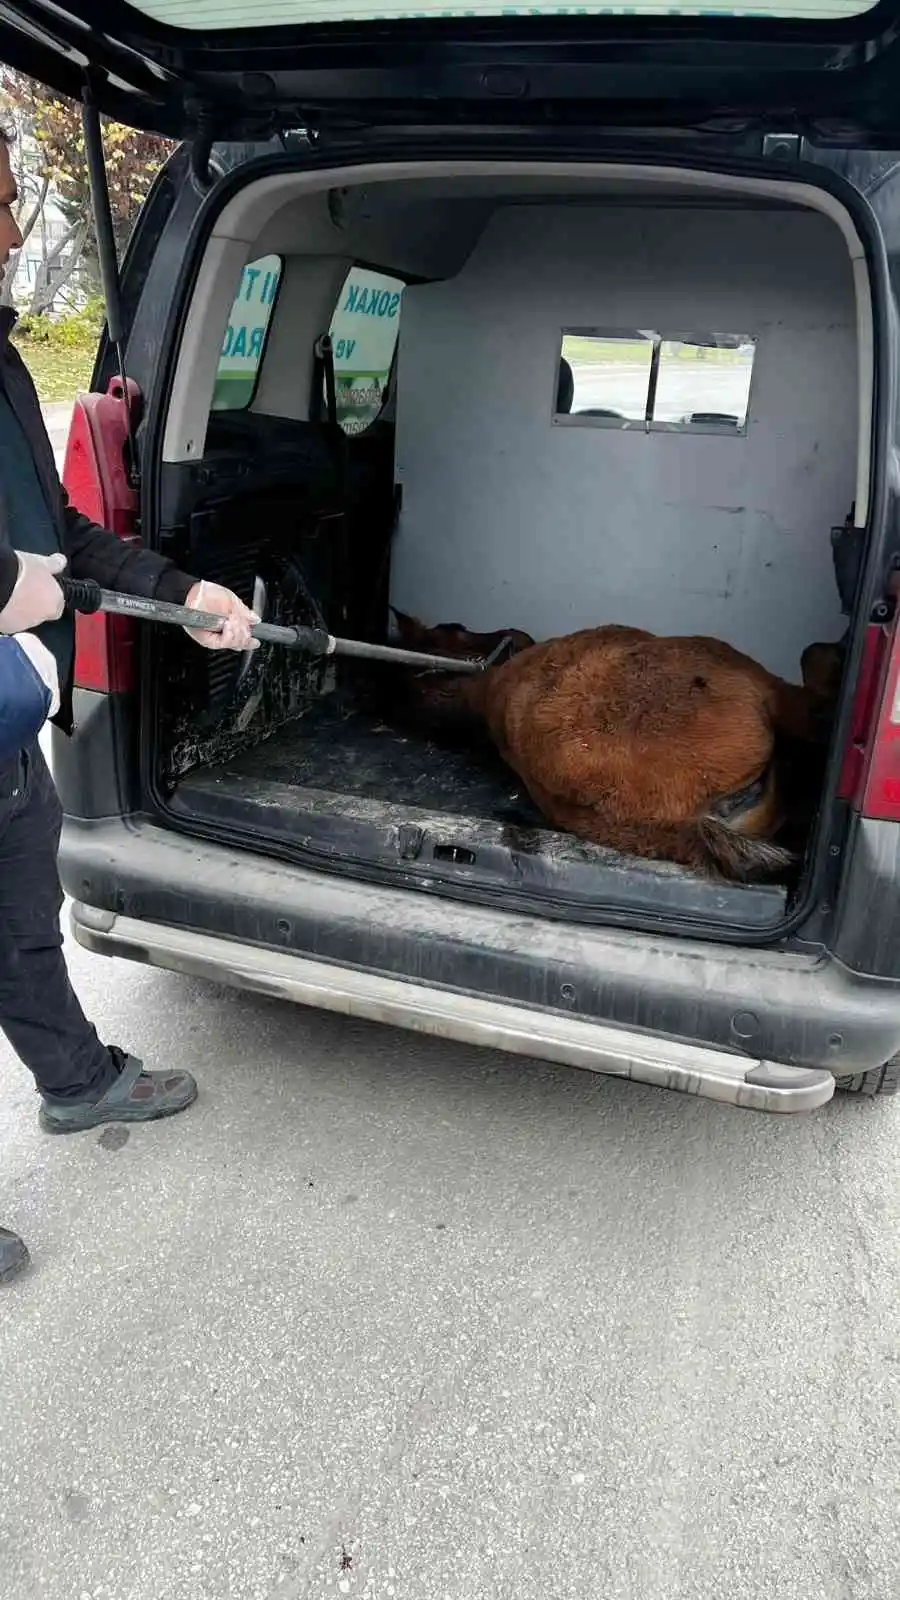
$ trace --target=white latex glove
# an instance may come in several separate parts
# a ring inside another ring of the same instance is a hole
[[[16,636],[16,643],[26,655],[42,681],[51,692],[51,705],[47,717],[54,717],[60,708],[60,696],[57,665],[54,656],[35,635],[23,631]]]
[[[221,633],[188,628],[184,629],[194,641],[206,649],[227,649],[242,652],[259,647],[259,641],[251,637],[250,628],[261,619],[241,601],[239,597],[227,588],[203,579],[194,585],[186,597],[185,604],[188,608],[215,613],[225,618],[225,627]]]
[[[16,552],[19,564],[19,574],[13,591],[5,607],[0,612],[0,633],[17,634],[58,618],[63,614],[64,596],[54,574],[61,574],[66,565],[66,557],[62,552],[48,556]]]

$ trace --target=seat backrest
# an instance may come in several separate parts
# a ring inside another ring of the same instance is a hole
[[[561,357],[559,363],[559,368],[556,407],[557,414],[570,415],[574,397],[574,378],[571,366],[565,358]]]

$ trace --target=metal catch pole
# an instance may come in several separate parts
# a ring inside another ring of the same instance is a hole
[[[300,625],[284,625],[262,622],[251,627],[252,636],[261,641],[299,650],[316,658],[335,656],[377,661],[415,667],[422,671],[440,671],[458,674],[479,674],[503,658],[510,641],[506,635],[489,657],[461,659],[417,652],[390,646],[339,638],[319,628]],[[212,632],[222,632],[225,621],[220,614],[198,611],[178,604],[105,590],[91,580],[83,581],[62,577],[58,580],[65,596],[67,611],[85,614],[101,613]]]

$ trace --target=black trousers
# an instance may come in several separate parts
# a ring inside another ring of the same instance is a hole
[[[23,1063],[31,1070],[40,1091],[52,1097],[70,1099],[93,1098],[114,1080],[115,1073],[109,1053],[83,1012],[71,986],[63,956],[60,917],[63,899],[56,861],[62,821],[62,808],[41,750],[36,743],[0,771],[0,1027]]]

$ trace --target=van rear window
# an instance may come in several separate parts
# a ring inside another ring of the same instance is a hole
[[[619,428],[639,427],[645,431],[746,433],[756,342],[752,335],[715,333],[675,336],[644,330],[563,329],[555,382],[554,423]]]
[[[329,330],[333,342],[338,423],[347,435],[363,433],[378,416],[383,408],[397,342],[404,284],[402,279],[355,265],[347,275],[337,301]]]
[[[669,0],[631,0],[618,4],[605,0],[580,0],[577,5],[538,0],[526,5],[509,5],[500,0],[467,0],[451,5],[445,0],[316,0],[269,0],[263,9],[256,0],[137,0],[136,9],[159,22],[192,31],[264,28],[295,25],[439,18],[566,16],[691,17],[704,16],[782,20],[831,21],[858,16],[872,10],[877,0],[862,4],[857,0],[743,0],[734,0],[726,7],[718,0],[695,0],[691,3],[671,4]]]
[[[283,259],[272,253],[245,264],[224,334],[216,376],[212,410],[244,410],[251,404],[255,393],[269,326],[280,283]]]

